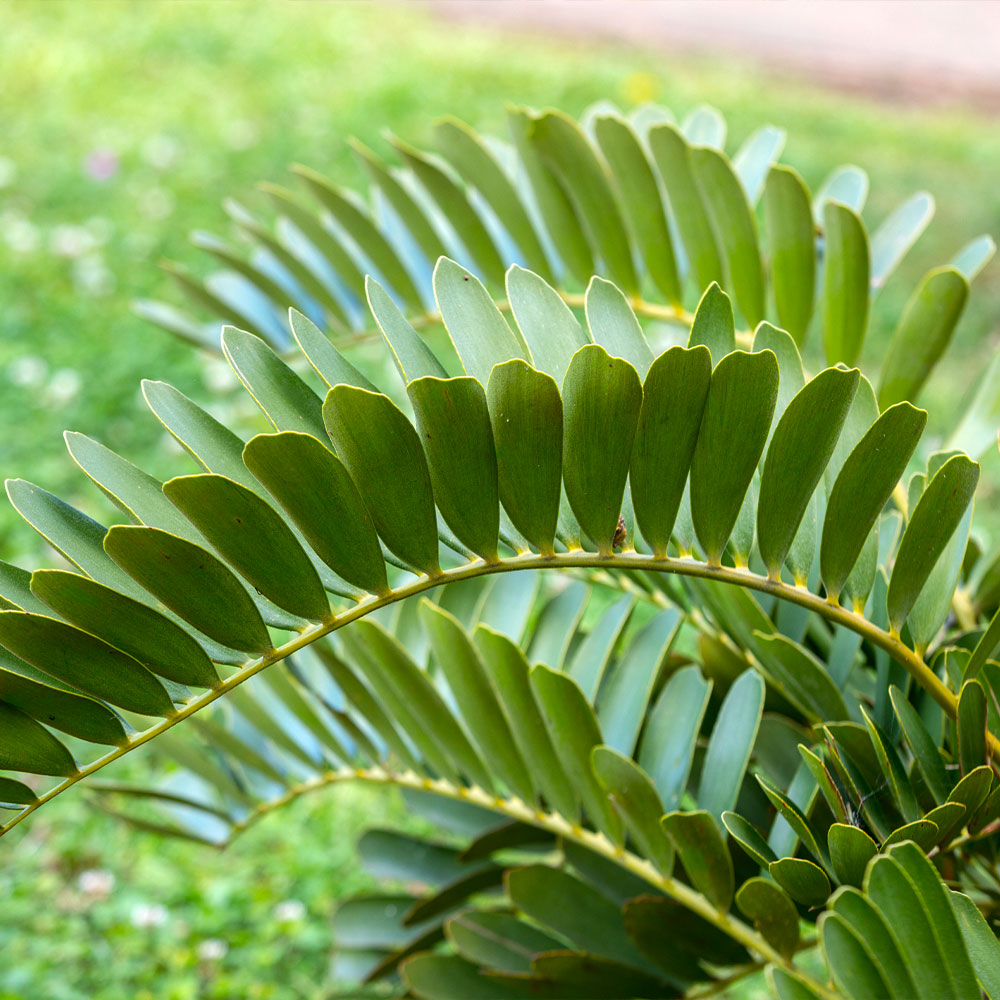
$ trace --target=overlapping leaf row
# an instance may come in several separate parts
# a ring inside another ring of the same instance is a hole
[[[927,881],[919,854],[897,855],[891,846],[905,840],[944,849],[960,830],[975,838],[999,815],[990,767],[985,766],[985,701],[963,692],[958,725],[957,772],[949,772],[917,711],[893,689],[893,704],[922,778],[909,778],[879,727],[832,721],[826,727],[828,771],[802,719],[763,711],[765,691],[760,675],[748,669],[724,689],[683,660],[680,615],[672,609],[630,624],[636,602],[620,598],[580,637],[588,589],[580,582],[549,599],[529,631],[535,592],[510,576],[457,583],[441,593],[442,604],[401,602],[386,628],[368,621],[345,628],[334,648],[326,639],[229,696],[226,716],[194,723],[204,746],[162,737],[157,746],[183,767],[157,790],[103,784],[103,792],[154,801],[158,810],[131,807],[125,818],[143,828],[206,840],[231,836],[287,795],[359,776],[404,784],[410,805],[457,838],[431,842],[377,830],[361,839],[360,856],[376,876],[428,888],[422,894],[365,896],[344,904],[334,924],[339,979],[391,978],[403,960],[448,936],[459,957],[423,956],[406,963],[406,979],[421,997],[492,995],[480,969],[514,995],[566,995],[591,970],[593,996],[668,996],[723,971],[707,972],[698,960],[726,969],[752,961],[744,941],[728,939],[677,890],[690,883],[710,915],[732,909],[755,925],[776,956],[792,957],[799,944],[799,922],[829,908],[819,925],[833,975],[846,996],[870,996],[880,978],[893,977],[902,997],[921,968],[905,937],[859,958],[859,941],[872,945],[871,921],[899,921],[900,900],[882,882],[901,877],[888,860],[906,860],[906,871]],[[956,925],[941,889],[922,896],[941,948]],[[982,937],[982,918],[965,897],[955,897],[956,918]],[[626,871],[616,850],[626,833],[630,848],[654,867]],[[470,901],[497,893],[534,925],[502,908],[470,909]],[[966,967],[962,948],[957,963],[938,962],[933,989]],[[976,957],[982,979],[999,957],[995,947]],[[580,822],[609,839],[572,834]],[[462,787],[475,787],[474,802],[461,800]],[[725,830],[742,850],[726,849]],[[562,871],[550,867],[559,848]]]
[[[193,687],[215,684],[214,662],[232,664],[274,656],[271,628],[328,630],[364,612],[345,610],[342,600],[390,593],[385,562],[434,578],[441,573],[441,538],[452,564],[466,556],[496,562],[501,545],[515,553],[587,547],[610,556],[621,515],[631,544],[665,558],[671,537],[682,555],[698,550],[711,565],[759,560],[773,581],[787,565],[796,583],[805,583],[813,565],[824,474],[831,484],[819,549],[820,577],[831,599],[841,594],[862,610],[877,580],[878,518],[918,439],[924,415],[905,402],[879,414],[872,389],[856,370],[828,369],[805,384],[797,351],[788,334],[762,323],[755,334],[756,353],[734,351],[733,319],[725,294],[712,286],[695,315],[688,347],[673,347],[655,357],[621,291],[597,278],[588,289],[586,330],[552,288],[531,272],[512,268],[510,295],[517,328],[509,326],[477,279],[446,259],[435,273],[435,290],[449,334],[467,375],[451,378],[380,288],[372,282],[371,304],[406,385],[416,424],[362,375],[300,314],[292,318],[304,352],[329,389],[325,402],[254,335],[227,328],[222,347],[239,377],[276,430],[246,444],[170,386],[147,382],[144,393],[152,410],[206,470],[162,485],[94,441],[71,435],[70,452],[133,522],[109,530],[29,482],[10,482],[8,494],[23,516],[85,574],[5,569],[3,599],[15,609],[0,614],[0,641],[9,652],[5,769],[70,776],[76,769],[70,753],[37,720],[94,743],[123,744],[129,734],[108,704],[142,716],[170,717]],[[962,454],[933,457],[927,484],[903,531],[886,597],[886,619],[894,634],[906,624],[913,644],[923,651],[945,618],[962,560],[978,467]]]
[[[714,280],[733,296],[746,327],[766,319],[769,277],[776,321],[801,347],[816,315],[828,364],[857,362],[868,326],[870,303],[930,221],[934,200],[923,191],[904,202],[870,236],[860,215],[869,189],[866,174],[852,165],[831,172],[813,199],[795,171],[775,164],[784,143],[784,132],[767,125],[752,134],[729,161],[724,151],[726,127],[718,111],[698,108],[678,128],[667,109],[644,105],[626,117],[609,104],[588,109],[579,125],[561,112],[508,111],[509,140],[481,136],[462,122],[446,118],[434,127],[437,156],[392,139],[403,166],[392,168],[359,143],[353,145],[373,187],[371,204],[307,167],[294,167],[311,200],[271,183],[261,187],[279,214],[274,228],[234,201],[226,204],[234,225],[253,247],[249,258],[218,237],[196,233],[194,241],[226,266],[202,282],[172,266],[170,272],[197,307],[213,317],[207,325],[159,301],[139,303],[140,313],[172,332],[216,351],[219,320],[247,329],[283,353],[293,346],[286,312],[289,301],[344,346],[366,329],[365,274],[378,275],[410,318],[425,323],[437,313],[429,280],[437,257],[449,254],[481,278],[498,302],[504,297],[505,263],[517,260],[568,294],[582,289],[595,272],[611,280],[647,315],[680,319]],[[993,241],[984,235],[924,277],[900,319],[881,373],[877,396],[882,407],[916,395],[947,347],[974,278],[994,253]],[[982,420],[995,406],[995,381],[984,380],[981,400],[952,443],[976,456],[991,442]],[[760,239],[755,208],[760,197],[766,242]]]

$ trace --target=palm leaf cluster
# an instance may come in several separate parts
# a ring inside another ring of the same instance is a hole
[[[0,794],[13,827],[58,793],[153,738],[165,772],[156,788],[92,781],[100,805],[150,829],[222,844],[289,799],[346,779],[397,785],[442,831],[426,841],[377,830],[362,839],[360,855],[376,874],[408,889],[346,902],[334,927],[341,976],[385,980],[416,997],[671,996],[712,988],[764,967],[780,997],[1000,996],[1000,950],[989,924],[998,898],[993,837],[1000,809],[991,763],[997,743],[997,567],[971,531],[977,462],[988,438],[992,386],[980,393],[944,451],[921,443],[927,414],[912,403],[942,353],[991,245],[981,239],[923,281],[903,315],[878,379],[855,369],[873,294],[927,222],[927,197],[911,199],[869,238],[858,213],[866,184],[855,167],[837,170],[815,201],[790,169],[772,165],[783,137],[765,128],[728,161],[719,118],[704,109],[677,130],[662,111],[646,108],[629,121],[602,107],[579,125],[557,113],[512,112],[513,149],[446,121],[437,133],[450,167],[400,142],[403,172],[363,154],[377,189],[377,215],[317,175],[301,170],[324,215],[272,188],[284,214],[274,230],[240,214],[257,245],[249,261],[209,244],[241,277],[185,286],[227,320],[220,348],[268,427],[246,441],[168,384],[144,384],[147,406],[196,462],[196,472],[161,483],[92,439],[67,435],[71,457],[125,516],[110,528],[30,482],[8,482],[10,501],[70,565],[56,570],[0,566]],[[799,355],[817,299],[828,368],[808,374]],[[762,248],[753,207],[762,190],[767,245]],[[171,314],[170,326],[199,340],[198,324]],[[292,299],[287,325],[273,308]]]

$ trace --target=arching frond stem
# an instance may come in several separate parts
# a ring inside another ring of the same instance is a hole
[[[547,556],[530,553],[487,563],[477,559],[465,565],[449,569],[434,577],[422,577],[381,597],[370,597],[327,621],[303,630],[294,638],[249,663],[211,689],[187,702],[174,713],[55,785],[0,828],[1,836],[45,803],[86,776],[91,775],[209,705],[262,670],[331,633],[387,605],[446,584],[494,573],[532,569],[572,569],[576,568],[640,570],[711,579],[773,595],[803,607],[857,633],[897,660],[953,720],[957,714],[957,699],[920,657],[897,637],[880,628],[857,613],[830,602],[804,588],[764,577],[745,569],[710,565],[691,558],[656,557],[632,552],[605,556],[579,550]],[[987,734],[992,758],[1000,760],[1000,738]]]

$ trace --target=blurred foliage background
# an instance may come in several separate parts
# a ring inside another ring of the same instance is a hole
[[[976,234],[1000,232],[1000,193],[993,168],[1000,159],[1000,129],[971,110],[892,107],[815,89],[725,58],[668,54],[550,38],[520,36],[435,20],[425,8],[372,4],[26,3],[5,6],[0,56],[0,474],[27,477],[100,517],[105,511],[62,447],[64,428],[89,433],[160,476],[187,471],[155,419],[138,402],[138,383],[143,376],[166,379],[203,404],[227,378],[221,367],[131,315],[130,301],[147,295],[178,301],[156,264],[164,255],[201,270],[206,262],[186,241],[191,229],[226,230],[220,203],[227,194],[255,202],[257,180],[288,181],[287,164],[297,160],[355,186],[362,177],[344,141],[351,134],[383,152],[385,128],[417,144],[428,143],[434,117],[452,113],[486,130],[502,131],[505,102],[560,107],[575,115],[600,98],[624,107],[654,99],[682,115],[700,102],[717,105],[729,121],[731,148],[765,121],[789,132],[784,158],[814,187],[834,164],[853,161],[869,172],[873,185],[864,216],[875,223],[918,188],[937,198],[935,222],[884,291],[889,314],[897,315],[918,277]],[[83,794],[67,795],[0,844],[0,1000],[31,998],[325,997],[330,917],[337,898],[368,883],[353,861],[353,838],[368,822],[404,823],[401,802],[378,791],[341,789],[299,802],[255,828],[220,858],[203,848],[136,833],[86,807]],[[952,403],[971,391],[1000,335],[1000,268],[995,263],[978,281],[952,347],[924,403],[932,412],[932,429],[947,429]],[[6,504],[0,506],[0,557],[29,567],[42,550],[33,533]],[[889,324],[869,339],[867,363],[875,366],[891,332]],[[983,498],[995,503],[998,463],[993,455]]]

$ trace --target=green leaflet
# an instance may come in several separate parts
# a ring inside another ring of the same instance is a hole
[[[429,193],[453,227],[462,243],[488,282],[497,285],[502,284],[504,268],[503,261],[486,227],[464,192],[431,158],[399,138],[392,137],[391,141],[424,189]]]
[[[997,425],[1000,420],[1000,353],[996,353],[983,375],[972,401],[946,443],[947,449],[961,449],[977,459],[997,442]]]
[[[697,803],[721,825],[721,813],[734,809],[757,734],[764,702],[764,684],[759,674],[752,670],[746,670],[734,683],[724,698],[714,725],[702,765],[702,771],[697,797]]]
[[[949,898],[962,934],[965,946],[973,963],[978,981],[990,1000],[1000,997],[1000,944],[977,906],[967,895],[951,890]]]
[[[800,176],[791,167],[774,165],[768,174],[764,190],[763,207],[771,254],[773,290],[779,323],[791,334],[798,347],[804,343],[814,304],[816,263],[816,238],[807,189]]]
[[[701,192],[725,260],[727,275],[737,303],[750,326],[756,326],[764,317],[764,277],[754,216],[742,186],[724,154],[711,148],[695,146],[690,152],[693,173]]]
[[[639,748],[638,763],[651,778],[667,810],[675,810],[680,804],[687,782],[699,730],[712,690],[712,683],[703,679],[698,666],[685,666],[673,673],[663,688],[647,721]]]
[[[516,529],[543,554],[551,554],[558,520],[562,477],[563,409],[558,387],[550,376],[537,371],[521,360],[513,360],[493,368],[487,388],[487,399],[495,449],[500,500]]]
[[[446,522],[460,541],[489,562],[496,561],[499,526],[499,503],[497,461],[484,388],[476,379],[465,377],[450,379],[426,377],[409,384],[407,389],[413,408],[431,479],[435,502]]]
[[[735,322],[731,300],[715,281],[704,292],[697,307],[688,340],[687,346],[691,348],[700,345],[706,346],[711,353],[711,362],[715,364],[736,348],[735,337]]]
[[[520,648],[508,638],[480,624],[474,633],[474,642],[492,678],[499,697],[505,708],[514,739],[524,761],[528,763],[535,789],[542,794],[550,806],[570,822],[578,822],[580,808],[577,788],[570,781],[560,764],[534,695],[529,677],[530,668]]]
[[[589,283],[585,298],[585,308],[587,321],[593,342],[603,347],[613,356],[623,358],[635,368],[640,377],[644,377],[653,359],[653,355],[635,315],[625,296],[614,284],[595,275]]]
[[[755,631],[756,650],[767,673],[786,695],[794,701],[802,710],[820,720],[847,720],[849,716],[843,697],[818,659],[807,650],[781,634],[767,635]]]
[[[510,725],[502,704],[490,682],[488,671],[475,648],[455,618],[424,598],[420,603],[420,616],[428,632],[437,663],[445,676],[473,739],[490,765],[513,793],[530,804],[534,798],[533,787],[524,761],[512,737]]]
[[[938,750],[937,744],[931,736],[918,712],[906,699],[898,688],[891,686],[889,692],[892,706],[901,729],[913,752],[916,766],[937,803],[942,804],[948,800],[951,786],[944,763]]]
[[[839,914],[827,912],[821,915],[818,926],[824,954],[837,987],[850,998],[887,997],[895,996],[892,988],[885,980],[859,934]]]
[[[424,376],[447,377],[447,373],[435,355],[417,333],[392,299],[381,286],[369,276],[366,280],[367,301],[372,314],[391,352],[398,371],[405,383]],[[376,391],[376,386],[349,378],[339,378],[334,381],[327,380],[330,386],[343,382]]]
[[[244,461],[251,472],[267,489],[298,528],[312,549],[329,567],[346,581],[371,593],[383,594],[388,591],[385,564],[371,517],[358,490],[342,462],[311,435],[291,432],[255,436],[244,448]]]
[[[644,538],[657,556],[665,556],[682,497],[697,439],[711,379],[711,356],[706,348],[696,347],[688,349],[674,346],[658,357],[650,367],[645,379],[629,471],[630,490],[637,523]]]
[[[662,874],[669,875],[673,867],[674,850],[660,823],[664,810],[655,788],[649,778],[633,760],[606,746],[598,746],[592,753],[592,766],[597,779],[624,820],[630,837],[634,840],[642,856],[651,860]]]
[[[843,823],[835,823],[830,826],[827,836],[830,860],[833,873],[840,883],[857,887],[861,887],[868,863],[879,852],[876,844],[865,832],[856,826]]]
[[[281,516],[255,493],[225,477],[210,474],[176,477],[163,485],[164,493],[185,515],[224,558],[261,593],[280,607],[313,621],[325,621],[330,615],[330,605],[321,581],[310,560]]]
[[[899,632],[950,537],[958,527],[973,496],[979,477],[979,466],[964,455],[956,455],[943,464],[927,485],[915,507],[903,534],[890,581],[887,601],[890,626],[894,632]]]
[[[656,179],[646,153],[631,126],[617,115],[600,115],[594,123],[594,135],[616,183],[631,230],[650,277],[670,303],[680,307],[681,291],[674,251]]]
[[[589,702],[594,704],[599,690],[603,685],[608,669],[626,627],[636,607],[636,599],[628,594],[621,597],[603,613],[588,634],[580,639],[565,672],[577,682]]]
[[[365,253],[401,298],[411,307],[420,308],[422,303],[412,278],[395,250],[370,217],[347,192],[316,171],[296,163],[291,169],[306,185],[312,194],[356,243],[364,249]]]
[[[628,236],[625,230],[620,209],[610,185],[606,170],[577,124],[563,113],[552,111],[544,114],[534,120],[531,133],[532,142],[556,173],[573,202],[592,246],[601,256],[613,281],[628,294],[638,295],[639,287]]]
[[[665,185],[672,214],[676,222],[683,246],[698,288],[707,288],[713,281],[721,282],[723,276],[719,251],[707,212],[693,174],[690,148],[678,129],[671,124],[663,123],[650,128],[648,139],[651,152]]]
[[[732,166],[744,189],[750,206],[756,205],[764,188],[768,174],[784,147],[787,135],[783,129],[765,125],[754,131],[743,143],[732,158]]]
[[[443,154],[462,177],[465,182],[479,191],[518,245],[532,270],[539,272],[546,281],[552,280],[552,276],[544,250],[528,214],[514,185],[500,166],[493,154],[477,133],[466,124],[453,117],[445,117],[434,124],[434,136]]]
[[[581,526],[603,554],[610,554],[619,517],[643,392],[636,371],[628,362],[611,356],[599,345],[589,345],[577,351],[569,367],[563,387],[564,423],[563,446],[563,479],[569,503]]]
[[[590,767],[590,756],[594,747],[602,743],[599,727],[593,711],[575,682],[565,675],[538,664],[530,672],[530,683],[561,765],[573,787],[578,790],[586,812],[597,827],[615,844],[623,844],[622,820],[612,806]]]
[[[817,375],[800,390],[788,405],[774,432],[764,464],[758,505],[757,534],[760,553],[771,579],[779,579],[781,569],[806,509],[833,451],[855,394],[860,373],[855,369],[848,371],[830,367]]]
[[[765,445],[777,397],[779,377],[777,361],[773,351],[750,354],[737,350],[721,360],[714,369],[691,466],[691,509],[696,533],[710,563],[719,564]]]
[[[377,186],[395,212],[400,218],[428,261],[434,262],[446,251],[439,235],[409,192],[404,188],[380,159],[362,143],[355,139],[349,142],[373,184]]]
[[[916,398],[921,388],[947,347],[964,308],[969,292],[969,283],[959,271],[949,266],[933,270],[926,276],[909,301],[893,336],[882,369],[879,387],[879,403],[882,410],[901,400]]]
[[[226,646],[256,655],[264,654],[272,648],[272,642],[260,614],[244,587],[222,562],[206,550],[186,540],[159,529],[145,527],[113,526],[105,537],[104,546],[109,556],[137,582],[178,615],[208,636]]]
[[[843,463],[829,497],[823,529],[820,557],[821,575],[828,594],[837,597],[857,560],[873,527],[904,471],[926,424],[927,413],[904,401],[886,410],[869,429]]]
[[[435,266],[433,280],[435,298],[444,324],[467,373],[486,385],[493,366],[515,358],[525,358],[527,352],[494,303],[487,290],[476,276],[447,257],[441,257]]]
[[[531,924],[505,913],[486,910],[480,911],[470,910],[459,914],[447,921],[445,928],[447,937],[462,957],[480,967],[484,966],[509,972],[530,972],[531,958],[536,954],[558,948],[560,943]]]
[[[207,654],[189,633],[153,609],[87,577],[59,570],[38,570],[33,574],[31,584],[33,592],[66,621],[100,638],[133,657],[153,672],[178,683],[202,687],[214,687],[219,678]]]
[[[869,250],[867,234],[859,215],[845,205],[830,201],[825,204],[823,213],[825,236],[824,281],[822,292],[823,336],[827,363],[832,366],[841,361],[851,366],[857,362],[868,321],[869,303]]]
[[[761,868],[767,868],[777,857],[760,830],[735,812],[724,812],[721,817],[722,824],[747,856]]]
[[[405,562],[430,575],[439,572],[436,516],[430,477],[420,440],[414,427],[387,396],[340,384],[329,391],[322,413],[331,441],[363,499],[375,527],[387,547]]]
[[[0,776],[0,802],[6,806],[13,807],[32,804],[37,801],[37,796],[28,786],[16,780]]]
[[[110,707],[7,652],[0,649],[0,699],[6,704],[42,721],[48,726],[89,742],[110,745],[122,745],[128,738],[125,724]]]
[[[534,367],[552,376],[557,385],[561,385],[574,352],[591,341],[587,333],[557,291],[538,275],[515,265],[511,266],[506,275],[506,289],[512,312],[521,334],[530,351]]]
[[[693,109],[684,119],[681,125],[682,132],[687,140],[691,145],[702,145],[721,150],[724,146],[727,132],[727,124],[721,113],[715,108],[707,104],[702,104]]]
[[[816,907],[824,904],[830,893],[830,882],[823,869],[812,862],[805,859],[787,857],[771,862],[768,868],[769,873],[794,901],[808,907]]]
[[[860,215],[868,195],[869,181],[866,172],[857,166],[848,164],[837,167],[822,182],[813,199],[814,220],[819,228],[824,225],[824,210],[827,203],[835,202],[848,207],[855,213]]]
[[[670,838],[694,888],[703,894],[723,912],[732,905],[735,886],[732,858],[712,816],[703,810],[692,812],[671,812],[662,818],[663,828]]]
[[[918,192],[903,203],[882,222],[871,237],[871,282],[873,294],[876,294],[926,228],[934,214],[935,206],[933,197],[928,192]]]
[[[0,701],[0,769],[56,776],[69,776],[75,774],[78,769],[67,748],[41,725],[23,713]]]
[[[799,918],[794,905],[786,892],[772,881],[759,877],[754,877],[743,883],[736,892],[735,901],[740,911],[752,921],[755,927],[775,949],[787,958],[791,958],[799,941]]]
[[[959,694],[957,719],[958,753],[961,775],[965,775],[987,762],[987,701],[983,686],[975,679],[965,681]]]
[[[998,610],[976,645],[973,651],[964,675],[966,679],[971,679],[977,676],[985,665],[987,661],[995,656],[997,649],[1000,644],[1000,610]]]
[[[89,694],[141,715],[166,717],[174,713],[173,702],[160,681],[145,667],[132,657],[92,635],[54,618],[17,611],[0,611],[0,643],[12,653],[41,670]]]
[[[527,109],[514,107],[507,110],[508,126],[519,157],[522,162],[546,229],[560,258],[569,272],[581,283],[586,283],[595,271],[594,259],[568,195],[547,164],[532,140],[534,117]]]

